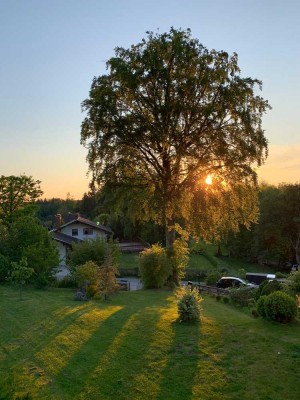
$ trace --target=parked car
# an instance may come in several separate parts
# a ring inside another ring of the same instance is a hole
[[[225,288],[223,289],[234,287],[234,288],[245,287],[256,287],[256,285],[249,283],[242,279],[237,277],[222,277],[217,281],[216,286],[220,288]]]

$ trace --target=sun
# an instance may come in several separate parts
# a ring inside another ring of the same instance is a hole
[[[211,175],[208,175],[206,178],[205,183],[208,185],[212,185],[212,179]]]

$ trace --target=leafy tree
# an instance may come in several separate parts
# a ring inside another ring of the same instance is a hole
[[[3,176],[3,174],[0,178],[0,218],[6,223],[11,223],[15,217],[27,211],[31,211],[32,210],[28,207],[33,204],[37,198],[41,196],[43,192],[40,188],[40,181],[36,181],[30,176],[23,175],[17,176]]]
[[[262,86],[260,80],[241,77],[237,55],[230,56],[224,51],[208,50],[196,39],[192,39],[190,30],[184,31],[171,28],[169,33],[158,34],[148,33],[148,37],[129,49],[117,48],[115,56],[107,62],[108,73],[93,80],[89,97],[82,105],[87,114],[82,124],[81,143],[87,147],[89,167],[93,177],[90,185],[105,185],[131,195],[132,217],[144,220],[152,220],[165,228],[167,246],[172,246],[175,239],[175,231],[179,224],[189,232],[211,240],[212,233],[223,236],[227,228],[238,229],[239,223],[248,224],[256,219],[255,199],[256,174],[252,165],[262,163],[266,155],[267,141],[261,126],[261,116],[269,107],[267,101],[255,94],[256,87]],[[208,189],[204,182],[209,174],[214,178],[212,188]],[[232,202],[227,202],[233,192]],[[218,210],[221,205],[223,212]]]
[[[28,279],[32,276],[34,272],[33,268],[28,267],[28,265],[26,257],[22,257],[20,261],[21,262],[13,262],[12,264],[12,268],[10,277],[12,282],[14,282],[19,286],[20,294],[20,299],[22,296],[22,289]]]
[[[25,257],[30,268],[33,268],[34,273],[31,279],[35,281],[40,286],[44,286],[49,280],[56,266],[58,266],[59,262],[58,252],[56,244],[52,239],[47,229],[43,227],[37,219],[32,217],[25,217],[19,218],[10,225],[9,233],[6,240],[6,252],[5,254],[11,262],[18,262]]]

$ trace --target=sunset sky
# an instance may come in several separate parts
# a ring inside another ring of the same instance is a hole
[[[191,28],[193,37],[198,38],[208,49],[224,50],[231,54],[237,51],[243,78],[248,76],[262,80],[263,84],[262,96],[270,101],[272,109],[263,119],[263,124],[269,143],[269,157],[265,165],[258,170],[259,178],[273,184],[300,181],[300,0],[214,0],[152,0],[0,0],[0,47],[1,51],[0,72],[0,175],[18,175],[24,173],[42,181],[43,197],[66,197],[67,193],[78,199],[88,190],[86,151],[80,144],[80,126],[84,116],[81,110],[81,103],[88,95],[93,77],[105,73],[105,61],[114,55],[114,47],[119,46],[127,47],[140,41],[148,30],[163,32],[171,28]]]

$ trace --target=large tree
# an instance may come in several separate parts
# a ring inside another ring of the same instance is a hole
[[[267,154],[267,143],[261,124],[262,115],[269,107],[268,102],[257,94],[256,89],[261,89],[261,82],[256,79],[241,77],[236,53],[230,56],[224,51],[208,50],[196,39],[192,38],[190,30],[184,31],[171,28],[170,32],[161,34],[147,33],[147,38],[128,49],[116,48],[114,57],[107,62],[108,73],[93,79],[89,96],[82,105],[87,114],[82,124],[81,143],[89,149],[87,158],[92,176],[91,186],[109,187],[131,196],[132,204],[137,203],[133,210],[143,220],[151,219],[166,228],[166,244],[171,246],[175,238],[174,230],[180,225],[190,232],[211,238],[212,226],[220,237],[224,234],[227,220],[230,229],[237,229],[239,223],[247,224],[256,219],[254,192],[256,185],[255,165],[261,165]],[[214,184],[206,186],[205,181],[209,174]]]
[[[32,205],[38,197],[40,197],[43,193],[40,187],[40,181],[36,180],[36,181],[30,176],[23,175],[17,176],[5,176],[1,175],[0,178],[0,220],[2,220],[6,223],[10,223],[13,221],[14,217],[19,215],[28,209],[28,206]]]

